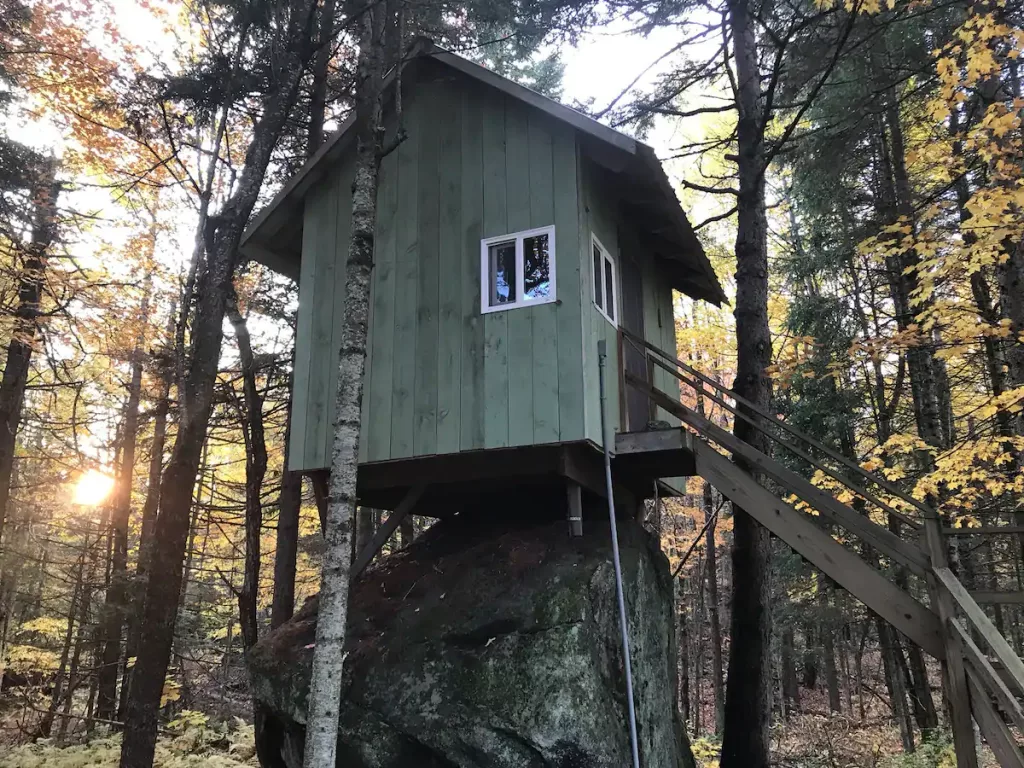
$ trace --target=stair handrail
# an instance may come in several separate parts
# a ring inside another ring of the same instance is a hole
[[[677,373],[676,377],[709,399],[720,404],[739,418],[744,420],[757,430],[790,452],[806,461],[814,467],[824,472],[837,481],[913,529],[917,530],[921,528],[921,524],[880,499],[870,491],[817,460],[799,447],[784,440],[770,431],[756,420],[736,409],[719,397],[703,389],[696,383]],[[668,366],[656,359],[651,359],[652,363],[672,373]]]
[[[919,576],[926,576],[930,563],[924,553],[916,546],[834,498],[831,494],[813,485],[804,478],[712,422],[627,370],[625,377],[626,382],[646,393],[652,402],[694,429],[707,441],[712,441],[726,450],[750,463],[754,471],[765,474],[785,489],[813,507],[823,516],[861,539]]]
[[[966,589],[948,567],[934,568],[937,580],[950,595],[972,626],[980,635],[1006,670],[1018,691],[1024,695],[1024,663]]]
[[[649,342],[623,328],[619,328],[624,338],[663,358],[697,379],[741,404],[772,424],[788,432],[863,477],[919,510],[925,517],[937,518],[936,512],[932,508],[903,491],[883,478],[869,471],[795,427],[767,412],[759,406]],[[756,426],[756,421],[733,406],[723,404],[729,411]],[[920,528],[921,524],[901,515],[902,520],[913,527]],[[664,365],[659,366],[683,381],[681,374]],[[685,382],[702,394],[711,395],[691,382]],[[812,460],[813,465],[831,474],[828,468]],[[776,436],[767,434],[778,442],[783,442]],[[847,482],[843,477],[833,477],[841,482]],[[657,365],[659,360],[651,359]]]
[[[998,700],[1000,705],[1020,730],[1024,732],[1024,710],[1018,698],[1023,692],[1014,693],[1007,684],[1005,679],[998,673],[987,656],[977,645],[969,632],[959,618],[951,618],[948,623],[954,636],[961,647],[965,660],[974,670],[979,679],[979,684]]]

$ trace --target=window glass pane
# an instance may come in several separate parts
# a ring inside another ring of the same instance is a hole
[[[514,303],[516,299],[516,288],[515,241],[493,244],[489,246],[489,306],[498,306],[503,304]]]
[[[523,244],[524,262],[523,266],[524,284],[524,298],[528,300],[548,298],[550,294],[550,265],[549,238],[546,233],[525,238]]]
[[[616,319],[615,310],[614,281],[613,283],[613,264],[610,259],[606,259],[604,263],[605,271],[605,285],[606,291],[607,313],[610,318],[614,321]]]
[[[593,258],[594,300],[599,309],[603,309],[604,305],[603,299],[604,295],[601,251],[595,243],[593,246]]]

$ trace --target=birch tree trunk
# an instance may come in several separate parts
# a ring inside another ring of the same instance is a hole
[[[381,93],[384,65],[383,49],[386,12],[381,4],[366,9],[361,16],[356,81],[356,166],[353,190],[351,239],[346,267],[346,309],[339,353],[339,372],[335,404],[335,419],[327,509],[325,517],[325,547],[314,654],[309,694],[304,761],[305,768],[335,768],[350,577],[363,378],[365,364],[370,281],[373,259],[377,185],[381,148]]]

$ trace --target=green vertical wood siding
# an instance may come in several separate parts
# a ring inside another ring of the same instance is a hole
[[[644,336],[649,342],[670,353],[676,352],[672,290],[660,270],[654,257],[644,249],[639,233],[634,231],[631,222],[621,215],[616,191],[601,181],[601,175],[591,163],[584,161],[580,163],[581,190],[580,195],[580,257],[583,270],[583,287],[582,320],[583,330],[586,412],[586,436],[597,443],[601,443],[597,342],[602,339],[606,341],[608,353],[606,377],[608,417],[611,431],[619,431],[621,422],[618,368],[617,330],[597,309],[593,301],[593,262],[591,246],[591,233],[595,235],[616,260],[620,269],[638,268],[640,272],[643,302]],[[654,384],[670,395],[678,394],[678,381],[667,372],[656,368],[654,375]],[[616,305],[621,318],[622,278],[620,273]],[[679,420],[660,411],[658,418],[677,425]]]
[[[620,251],[626,251],[641,270],[646,338],[663,349],[674,350],[673,297],[665,278],[621,215],[616,192],[582,155],[574,129],[478,83],[447,73],[446,77],[414,83],[405,101],[406,139],[382,161],[380,176],[360,459],[372,461],[509,446],[588,440],[601,443],[596,341],[607,341],[609,418],[613,429],[620,427],[617,331],[593,306],[591,232],[623,264]],[[350,237],[352,160],[342,160],[309,194],[305,201],[290,468],[305,471],[328,466],[341,327],[344,317],[345,260]],[[480,240],[553,224],[555,228],[556,303],[484,314],[480,310]],[[677,392],[677,381],[660,371],[654,380],[664,391]]]
[[[377,239],[371,293],[372,327],[369,340],[360,460],[371,461],[517,445],[585,439],[584,320],[591,322],[589,297],[584,313],[577,140],[574,129],[484,86],[449,73],[441,80],[415,82],[405,100],[406,140],[383,160],[378,197]],[[351,197],[351,160],[342,162],[306,197],[296,367],[292,469],[309,470],[327,466],[332,428],[338,333],[343,316],[344,256],[348,245]],[[480,313],[480,241],[484,238],[555,225],[557,303],[485,314]]]
[[[586,437],[602,445],[599,377],[598,342],[603,339],[606,343],[607,355],[605,376],[609,433],[619,430],[619,410],[617,330],[598,310],[593,301],[593,264],[591,235],[595,235],[616,261],[621,264],[618,231],[618,217],[614,197],[611,191],[603,188],[590,162],[581,162],[581,241],[580,258],[586,274],[582,315],[583,330],[586,412]],[[615,299],[617,308],[621,308],[621,290]]]

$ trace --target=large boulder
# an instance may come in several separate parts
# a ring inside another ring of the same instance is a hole
[[[624,676],[608,525],[588,521],[583,538],[570,539],[565,521],[510,524],[457,518],[435,525],[410,547],[387,558],[357,581],[352,596],[340,718],[338,768],[541,768],[622,768],[630,763]],[[667,561],[650,535],[632,521],[622,521],[619,531],[630,631],[641,762],[647,768],[693,767],[692,757],[675,706],[676,674],[672,591]],[[317,610],[314,597],[285,625],[267,635],[251,652],[250,668],[260,725],[260,754],[266,766],[300,768]]]

